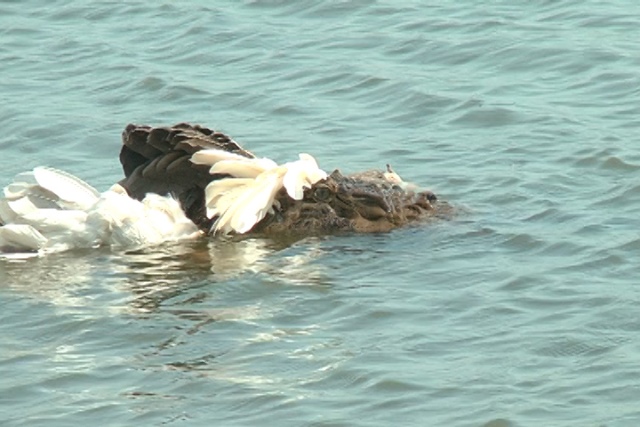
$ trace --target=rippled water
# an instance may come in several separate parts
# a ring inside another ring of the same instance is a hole
[[[3,426],[133,425],[338,426],[437,425],[492,427],[553,425],[623,427],[640,425],[640,292],[637,287],[639,249],[640,11],[635,1],[548,1],[514,2],[328,1],[108,2],[0,1],[1,185],[17,173],[42,164],[69,170],[103,190],[122,176],[117,159],[120,133],[127,123],[172,124],[181,121],[199,122],[227,132],[255,152],[283,162],[302,152],[313,153],[325,169],[355,170],[392,164],[404,178],[429,188],[461,209],[456,219],[379,235],[351,235],[289,242],[258,240],[229,243],[203,241],[128,253],[99,250],[73,252],[17,262],[0,261],[0,420]]]

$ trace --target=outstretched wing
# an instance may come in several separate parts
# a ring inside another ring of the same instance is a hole
[[[211,221],[206,217],[204,203],[204,189],[213,180],[228,176],[224,174],[210,174],[210,166],[192,163],[191,157],[194,153],[203,149],[215,149],[222,150],[248,158],[256,158],[253,154],[243,148],[227,135],[198,125],[182,123],[169,127],[158,127],[130,124],[124,130],[122,136],[123,145],[120,154],[120,160],[126,177],[120,183],[131,197],[142,200],[148,192],[163,195],[171,194],[179,200],[188,217],[200,227],[207,228]]]

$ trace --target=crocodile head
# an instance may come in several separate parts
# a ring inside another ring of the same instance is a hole
[[[254,227],[253,232],[263,234],[320,234],[345,231],[364,232],[383,232],[431,217],[442,216],[448,209],[448,204],[439,201],[435,194],[429,191],[416,191],[411,184],[389,178],[389,174],[379,171],[372,171],[345,176],[337,169],[325,179],[306,189],[302,200],[294,201],[283,191],[278,195],[273,214],[268,216]]]

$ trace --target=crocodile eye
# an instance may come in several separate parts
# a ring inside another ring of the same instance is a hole
[[[314,190],[313,195],[314,199],[319,202],[328,202],[331,198],[332,194],[330,190],[327,188],[323,186],[319,187],[318,187]]]

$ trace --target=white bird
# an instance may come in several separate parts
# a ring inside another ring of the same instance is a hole
[[[166,241],[192,238],[199,234],[197,228],[185,215],[177,201],[172,198],[149,194],[141,201],[130,198],[118,183],[102,194],[82,180],[68,173],[47,167],[37,167],[32,171],[16,175],[13,182],[4,188],[4,197],[0,198],[0,253],[13,252],[39,252],[43,253],[105,245],[131,248],[158,244]]]

